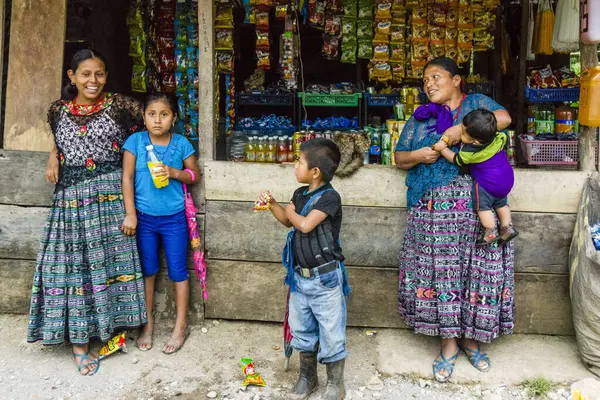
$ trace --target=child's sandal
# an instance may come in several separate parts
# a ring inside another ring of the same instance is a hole
[[[500,238],[497,228],[485,228],[485,229],[477,240],[475,245],[486,245],[491,244],[497,242]]]
[[[500,237],[499,241],[501,245],[508,242],[512,240],[519,235],[519,233],[513,226],[511,222],[508,226],[502,227],[501,226],[500,233]]]

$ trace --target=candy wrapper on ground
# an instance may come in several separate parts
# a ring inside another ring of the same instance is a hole
[[[240,362],[243,372],[245,376],[245,380],[242,382],[242,386],[246,386],[251,385],[260,386],[264,387],[266,384],[262,377],[255,370],[255,366],[253,362],[252,358],[241,358]]]
[[[273,197],[270,191],[269,192],[268,190],[263,193],[264,201],[260,200],[255,201],[255,203],[253,209],[254,212],[265,211],[270,210],[272,206],[271,202]]]
[[[125,353],[127,353],[127,348],[125,342],[125,332],[123,332],[114,337],[101,347],[98,352],[98,356],[99,360],[101,360],[118,351]]]

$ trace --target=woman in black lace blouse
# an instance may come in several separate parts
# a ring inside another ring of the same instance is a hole
[[[56,185],[52,207],[44,229],[33,282],[28,335],[28,342],[42,340],[44,344],[59,344],[69,340],[73,345],[73,355],[81,375],[92,375],[99,369],[97,357],[89,353],[89,341],[95,338],[107,342],[117,331],[142,326],[146,321],[143,281],[135,239],[121,232],[125,214],[121,186],[121,146],[131,133],[142,127],[140,105],[134,100],[122,95],[103,92],[107,77],[106,62],[102,56],[90,50],[81,50],[74,55],[68,74],[71,83],[63,90],[63,99],[52,103],[48,116],[55,146],[49,157],[46,178]]]

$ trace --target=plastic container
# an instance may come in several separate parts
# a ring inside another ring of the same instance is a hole
[[[227,139],[228,143],[228,158],[230,161],[234,161],[238,162],[246,160],[246,147],[247,137],[245,132],[239,131],[234,131]]]
[[[581,39],[584,44],[591,44],[600,43],[600,3],[596,0],[585,0],[581,1],[580,18],[581,19],[580,23]]]
[[[367,105],[371,107],[392,107],[399,101],[400,97],[398,94],[370,94],[365,94],[367,101]]]
[[[570,88],[548,89],[541,89],[525,88],[525,95],[530,102],[567,102],[578,101],[580,94],[580,88]]]
[[[359,105],[359,100],[363,95],[360,93],[341,95],[317,94],[303,93],[298,93],[298,95],[302,100],[304,106],[331,107],[355,107]]]
[[[156,188],[162,188],[168,186],[169,182],[169,179],[163,176],[161,177],[156,176],[155,171],[157,168],[161,168],[163,166],[163,162],[158,158],[154,151],[154,146],[150,144],[146,146],[147,154],[147,164],[154,184]]]
[[[557,141],[535,140],[529,140],[525,139],[521,136],[519,140],[523,156],[528,165],[578,165],[578,141]]]
[[[579,124],[594,127],[600,127],[600,66],[595,66],[586,71],[583,71],[581,75],[581,91],[579,103],[579,110],[578,115]]]

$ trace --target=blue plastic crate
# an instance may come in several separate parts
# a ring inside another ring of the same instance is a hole
[[[568,102],[579,101],[580,88],[571,88],[549,89],[541,89],[525,88],[525,95],[530,102]]]
[[[374,94],[366,93],[367,103],[368,107],[392,107],[399,101],[400,97],[398,94]]]

